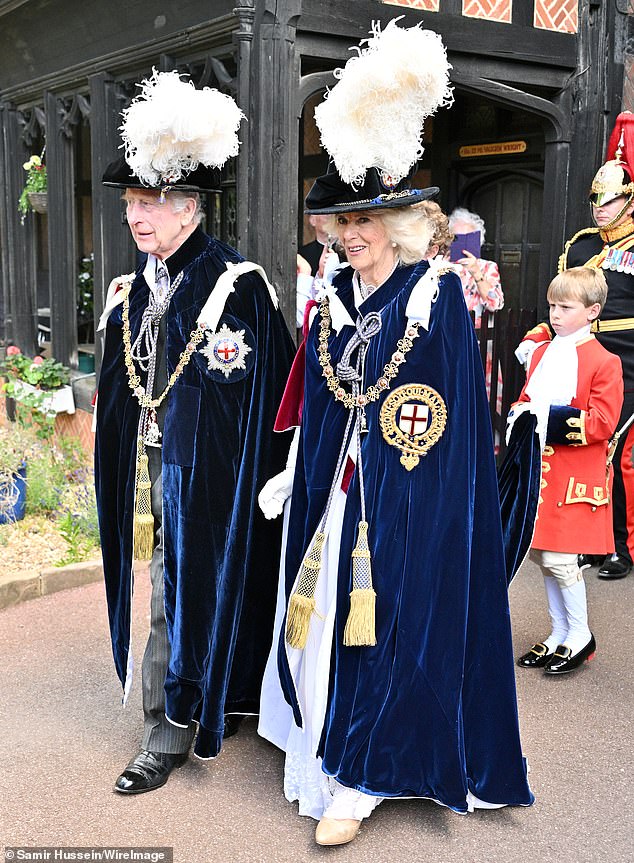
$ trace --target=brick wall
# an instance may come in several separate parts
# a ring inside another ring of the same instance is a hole
[[[579,24],[579,0],[534,0],[534,15],[533,24],[537,28],[569,33],[577,33]],[[466,17],[485,19],[501,23],[513,23],[513,1],[517,4],[529,2],[529,0],[462,0],[462,14]],[[443,12],[443,6],[446,0],[382,0],[388,5],[393,5],[433,12]],[[634,5],[634,0],[629,1]]]
[[[80,440],[83,448],[87,455],[91,456],[94,451],[94,434],[91,429],[92,425],[92,414],[86,411],[78,410],[73,414],[62,413],[57,415],[55,426],[55,437],[74,437]],[[4,397],[0,397],[0,428],[8,422],[6,415],[6,405]]]

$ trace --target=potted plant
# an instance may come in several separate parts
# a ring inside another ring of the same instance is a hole
[[[24,519],[26,500],[26,462],[29,446],[25,437],[24,429],[13,426],[1,426],[0,431],[0,525]]]
[[[19,406],[27,411],[36,425],[41,426],[44,434],[57,414],[62,412],[75,413],[75,408],[72,389],[69,385],[70,369],[52,358],[46,359],[40,356],[31,358],[23,354],[17,346],[9,345],[6,350],[6,356],[0,368],[0,373],[7,379],[2,388],[6,395],[14,400],[16,409],[16,419]]]
[[[47,172],[40,156],[32,155],[29,160],[22,165],[27,174],[26,181],[18,202],[18,209],[21,215],[21,221],[23,225],[26,217],[30,210],[44,214],[47,210]]]

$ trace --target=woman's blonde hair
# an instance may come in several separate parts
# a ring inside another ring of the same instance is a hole
[[[607,297],[608,285],[603,271],[583,266],[580,266],[564,270],[551,281],[547,291],[547,302],[560,302],[572,299],[579,301],[587,308],[597,303],[603,308]]]
[[[381,209],[368,209],[368,213],[380,219],[386,231],[389,240],[393,245],[401,263],[406,264],[413,264],[424,259],[427,254],[430,244],[434,237],[435,225],[425,209],[420,208],[427,201],[410,206]],[[336,214],[324,226],[328,234],[337,235],[337,229]],[[348,211],[341,215],[349,215]]]
[[[432,201],[425,201],[414,206],[424,211],[434,226],[434,233],[429,247],[438,246],[438,254],[444,257],[448,251],[454,238],[454,234],[449,227],[449,220],[447,216],[436,202]]]

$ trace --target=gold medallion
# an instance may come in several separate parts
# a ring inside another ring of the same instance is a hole
[[[438,392],[429,386],[420,384],[407,384],[397,388],[385,400],[381,408],[379,420],[382,433],[387,443],[401,450],[401,462],[409,472],[419,464],[420,456],[424,456],[441,437],[446,426],[447,414],[445,402]]]

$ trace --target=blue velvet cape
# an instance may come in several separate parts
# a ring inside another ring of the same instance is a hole
[[[165,685],[167,716],[183,726],[195,719],[201,723],[194,752],[202,757],[216,756],[221,746],[225,712],[257,712],[262,675],[272,637],[281,527],[264,519],[257,505],[257,493],[271,475],[283,468],[289,443],[286,435],[273,435],[274,411],[282,395],[294,349],[280,310],[275,309],[261,277],[247,273],[238,279],[219,322],[233,331],[243,330],[251,352],[246,354],[246,369],[234,369],[228,377],[210,366],[199,348],[167,397],[162,454],[165,608],[171,657]],[[112,644],[117,674],[125,685],[129,654],[132,581],[132,534],[136,446],[139,405],[129,389],[123,357],[121,306],[110,315],[100,376],[96,444],[96,488]],[[197,230],[166,262],[172,281],[181,269],[185,275],[169,305],[166,342],[168,376],[172,373],[196,323],[196,319],[227,261],[241,261],[237,252]],[[130,291],[130,321],[133,340],[150,293],[140,269]]]
[[[533,802],[520,745],[506,577],[492,439],[482,367],[458,277],[452,273],[441,277],[438,299],[432,306],[429,332],[422,329],[389,391],[367,408],[368,433],[361,438],[374,587],[376,591],[376,647],[343,647],[343,632],[350,604],[351,556],[361,515],[357,470],[349,487],[343,525],[328,705],[320,745],[324,771],[345,785],[382,797],[426,796],[464,813],[467,791],[490,803],[527,805]],[[288,528],[286,583],[288,596],[325,506],[348,413],[327,388],[317,353],[320,318],[318,314],[307,339],[304,413]],[[428,384],[445,400],[448,416],[444,434],[414,469],[408,472],[400,462],[400,451],[385,441],[378,424],[380,406],[391,391],[406,383]],[[376,382],[405,330],[405,308],[412,288],[429,264],[399,267],[387,282],[363,304],[363,312],[380,311],[383,329],[371,340],[366,359],[364,388]],[[278,667],[284,693],[300,726],[301,716],[287,661],[282,628],[278,648]],[[350,268],[334,278],[339,297],[355,320]],[[353,330],[348,326],[330,336],[328,347],[334,368]]]

